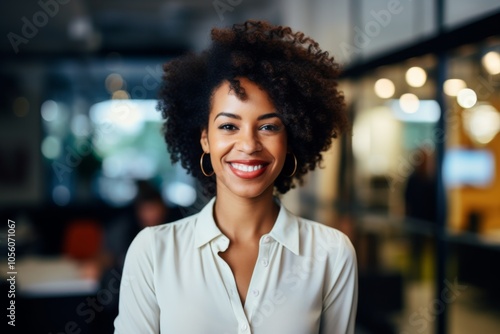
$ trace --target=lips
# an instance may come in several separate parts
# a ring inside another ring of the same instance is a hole
[[[248,179],[252,179],[257,177],[263,174],[267,168],[269,163],[259,160],[239,160],[237,161],[231,161],[228,163],[231,170],[235,175],[241,178]]]

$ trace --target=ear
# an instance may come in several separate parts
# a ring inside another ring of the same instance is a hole
[[[201,132],[200,141],[200,143],[204,152],[208,153],[210,152],[209,145],[208,136],[208,132],[207,128],[203,128]]]

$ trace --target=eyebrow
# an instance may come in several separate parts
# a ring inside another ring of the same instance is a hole
[[[240,120],[242,119],[240,115],[235,114],[226,112],[221,112],[215,116],[214,121],[220,116],[223,116],[235,119]],[[269,113],[261,115],[256,119],[258,120],[262,120],[276,117],[281,119],[281,118],[278,113],[272,112],[274,113]]]

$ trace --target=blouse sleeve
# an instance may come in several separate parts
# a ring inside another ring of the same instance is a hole
[[[329,279],[331,281],[329,290],[324,298],[320,329],[320,334],[344,333],[349,334],[353,334],[355,330],[355,320],[356,316],[358,292],[357,275],[357,264],[355,251],[348,237],[342,234],[338,256]]]
[[[149,228],[145,228],[134,239],[129,248],[126,256],[120,289],[119,304],[119,313],[114,323],[115,329],[115,334],[136,333],[160,333],[159,326],[160,312],[155,293],[154,276],[154,241]]]

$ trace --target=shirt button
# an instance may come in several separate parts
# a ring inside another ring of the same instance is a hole
[[[264,243],[269,243],[271,239],[269,236],[265,236],[263,240]]]
[[[268,265],[269,264],[267,259],[263,259],[261,262],[264,267],[267,267]]]
[[[255,289],[252,291],[253,296],[257,297],[259,294],[259,290]]]
[[[240,327],[240,328],[242,331],[246,331],[248,328],[247,324],[242,324]]]

